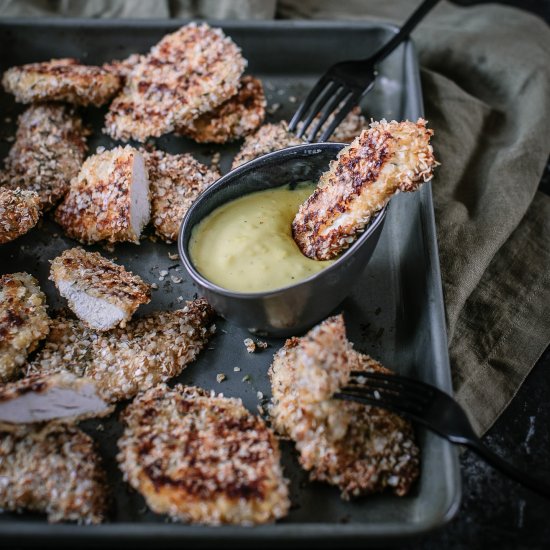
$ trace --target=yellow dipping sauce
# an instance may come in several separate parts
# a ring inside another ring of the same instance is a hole
[[[254,192],[229,202],[217,208],[197,224],[193,229],[189,244],[190,257],[196,269],[208,280],[228,290],[244,292],[261,292],[281,288],[303,280],[331,265],[335,260],[319,261],[310,259],[303,255],[292,237],[291,224],[300,206],[314,191],[315,183],[304,182],[292,187],[288,185],[277,188]]]

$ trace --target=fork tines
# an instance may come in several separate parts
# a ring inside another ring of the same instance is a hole
[[[353,371],[349,385],[341,389],[334,397],[340,399],[353,401],[389,409],[416,418],[426,410],[435,395],[434,389],[428,385],[416,380],[398,375],[375,372]]]
[[[343,82],[335,79],[325,74],[316,84],[296,112],[289,125],[289,130],[296,133],[298,137],[303,137],[311,124],[315,122],[314,126],[307,136],[307,141],[326,141],[354,106],[359,102],[361,95],[360,91],[352,89]],[[333,116],[328,127],[323,127],[332,115]],[[321,129],[323,130],[319,140],[315,137]],[[304,115],[304,120],[299,124]],[[319,119],[315,120],[318,115]]]

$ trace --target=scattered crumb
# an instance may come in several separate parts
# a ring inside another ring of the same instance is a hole
[[[221,154],[218,152],[216,152],[212,157],[211,164],[211,168],[216,170],[220,170],[219,169],[221,158]]]
[[[258,400],[262,400],[264,396],[262,392],[260,391],[258,391],[257,394],[257,398]]]
[[[96,426],[96,430],[99,431],[103,432],[104,430],[104,426],[103,424],[99,424]]]
[[[239,367],[234,367],[234,372],[240,372],[241,370],[241,368]]]
[[[227,378],[225,374],[221,373],[219,373],[216,375],[216,379],[218,383],[224,382],[223,381]]]
[[[158,280],[160,281],[164,281],[165,277],[163,276],[159,276]]]
[[[173,283],[178,284],[182,282],[182,279],[180,277],[172,276],[171,275],[171,279]]]
[[[263,341],[259,340],[255,342],[250,338],[248,338],[244,340],[244,344],[246,348],[248,353],[253,353],[259,349],[265,349],[268,347],[268,343]]]
[[[295,96],[289,96],[289,98],[288,98],[290,103],[296,103],[297,99]]]
[[[178,260],[179,258],[179,257],[178,253],[170,253],[169,251],[168,256],[170,260]]]
[[[151,286],[152,289],[157,290],[159,287],[157,283],[152,283]]]
[[[251,380],[251,376],[250,375],[246,375],[242,378],[242,382],[249,382]]]
[[[162,277],[166,277],[168,274],[168,270],[167,270],[163,269],[165,270],[160,270],[159,275]]]
[[[252,353],[255,352],[256,348],[256,344],[254,342],[251,338],[247,338],[244,340],[244,344],[248,353]]]
[[[280,109],[281,105],[280,103],[274,103],[265,110],[269,113],[268,114],[272,115],[274,114]]]
[[[185,301],[184,300],[183,296],[178,296],[177,299],[178,303],[179,302]]]

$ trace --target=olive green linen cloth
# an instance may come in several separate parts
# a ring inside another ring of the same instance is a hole
[[[445,2],[433,10],[412,36],[419,52],[426,117],[436,134],[433,141],[437,159],[441,162],[432,185],[434,199],[451,362],[455,395],[467,411],[478,433],[485,433],[509,402],[550,341],[550,198],[537,190],[550,150],[550,29],[539,18],[516,9],[495,5],[483,5],[464,9]],[[371,16],[402,22],[419,3],[406,0],[379,2],[355,0],[343,2],[281,0],[278,5],[279,14],[285,17],[332,19],[356,19]]]
[[[536,190],[550,151],[550,31],[543,21],[522,11],[495,5],[462,8],[444,2],[436,8],[413,34],[420,56],[426,117],[435,130],[434,147],[441,164],[432,185],[434,197],[454,388],[458,400],[465,407],[478,433],[486,431],[506,406],[550,341],[550,198]],[[145,2],[138,0],[99,0],[91,2],[0,0],[0,16],[26,9],[38,14],[44,6],[72,16],[79,15],[79,4],[85,16],[180,16],[250,18],[277,16],[287,18],[348,19],[352,20],[377,18],[402,22],[420,1],[328,0],[246,0]],[[358,58],[370,54],[357,51]]]

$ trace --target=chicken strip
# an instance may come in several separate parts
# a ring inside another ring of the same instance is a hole
[[[81,65],[78,60],[70,58],[63,59],[53,59],[47,62],[35,63],[10,68],[3,74],[2,83],[5,90],[15,96],[16,101],[23,103],[33,103],[47,101],[61,101],[86,106],[91,105],[100,106],[106,103],[117,93],[121,86],[121,79],[115,74],[97,66]]]
[[[105,517],[108,500],[106,477],[92,439],[76,427],[51,423],[43,426],[33,427],[22,427],[12,430],[7,430],[0,426],[0,508],[7,511],[17,511],[24,509],[47,514],[49,522],[72,521],[87,524],[100,523]]]
[[[85,327],[80,321],[63,316],[53,319],[50,334],[44,346],[37,356],[28,366],[26,375],[47,374],[66,371],[92,379],[96,385],[100,396],[111,403],[132,397],[138,393],[180,374],[187,365],[193,361],[204,347],[216,328],[212,324],[215,313],[204,299],[198,299],[187,303],[185,308],[174,311],[158,312],[128,322],[125,328],[116,328],[108,332],[97,332]]]
[[[34,350],[42,339],[46,337],[49,331],[50,320],[46,312],[46,298],[40,289],[37,280],[27,273],[4,274],[0,279],[0,382],[4,383],[17,378],[28,354]]]
[[[262,84],[260,80],[251,76],[246,76],[241,79],[240,88],[237,94],[212,111],[206,113],[191,121],[187,125],[178,127],[176,132],[192,139],[199,143],[225,143],[243,138],[256,130],[263,122],[265,115],[266,101]]]
[[[141,61],[143,56],[135,53],[130,55],[126,58],[122,60],[114,60],[110,62],[102,64],[102,68],[107,71],[114,74],[120,78],[123,84],[125,83],[130,73],[137,63]]]
[[[162,384],[135,398],[123,413],[123,420],[127,426],[118,443],[120,451],[118,459],[126,481],[143,495],[151,509],[157,513],[165,513],[174,519],[211,525],[228,524],[248,525],[269,522],[287,515],[290,505],[286,481],[283,477],[277,440],[261,418],[246,411],[240,399],[212,395],[199,388],[179,385],[172,389]]]
[[[348,146],[340,151],[336,160],[331,163],[328,171],[322,174],[317,189],[301,206],[292,224],[294,238],[303,254],[313,259],[324,260],[332,259],[352,244],[376,213],[386,206],[391,197],[400,191],[412,192],[431,179],[436,163],[430,141],[433,131],[426,128],[426,120],[420,119],[416,122],[375,122]]]
[[[295,440],[301,465],[310,472],[311,479],[339,486],[344,499],[375,493],[390,487],[396,495],[406,495],[419,473],[418,452],[411,424],[399,416],[384,409],[333,399],[332,395],[348,382],[351,372],[356,370],[383,372],[390,372],[370,357],[355,352],[346,337],[343,319],[341,315],[326,320],[301,338],[290,338],[275,356],[269,371],[272,386],[273,402],[271,413],[275,430]]]
[[[31,106],[19,116],[16,138],[5,161],[5,169],[0,174],[0,184],[6,189],[21,189],[36,192],[39,197],[41,210],[48,210],[58,202],[68,191],[71,179],[77,175],[87,150],[86,137],[89,132],[84,127],[81,119],[65,106],[52,104],[40,104]]]
[[[55,218],[69,236],[87,244],[105,240],[111,243],[125,241],[133,242],[139,244],[139,239],[144,226],[148,223],[150,216],[149,181],[144,159],[141,153],[129,146],[101,152],[86,159],[79,173],[71,183],[69,192],[56,211]]]
[[[173,155],[157,150],[152,152],[143,152],[149,175],[151,188],[152,220],[157,234],[163,239],[170,242],[177,241],[180,226],[184,216],[191,205],[202,192],[219,178],[220,174],[217,169],[208,167],[195,159],[189,154],[181,154]]]
[[[118,265],[97,253],[87,252],[81,248],[74,248],[65,251],[52,261],[50,278],[55,284],[61,295],[68,300],[70,308],[85,325],[96,330],[109,330],[118,325],[123,327],[140,305],[149,302],[151,298],[150,286],[139,277],[125,270],[123,266]]]
[[[266,154],[272,152],[292,146],[304,144],[304,140],[295,136],[294,134],[288,131],[288,126],[286,122],[282,121],[275,124],[265,124],[259,128],[256,132],[246,137],[241,149],[234,158],[231,169],[233,169],[249,161]]]
[[[79,421],[84,419],[108,415],[113,411],[114,407],[101,398],[97,393],[96,385],[91,379],[77,376],[68,372],[61,372],[56,374],[42,375],[34,375],[0,386],[0,423],[22,424],[60,420],[67,422]]]
[[[127,140],[131,138],[143,142],[149,137],[158,137],[188,123],[202,114],[213,110],[238,92],[240,79],[246,65],[240,50],[230,38],[226,37],[220,29],[214,29],[205,24],[192,23],[166,36],[135,64],[128,73],[122,93],[113,100],[105,121],[105,132],[114,139]]]
[[[37,193],[33,191],[25,191],[19,188],[13,190],[9,189],[0,188],[0,245],[9,242],[26,233],[37,224],[40,216],[39,198]]]

